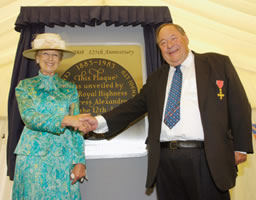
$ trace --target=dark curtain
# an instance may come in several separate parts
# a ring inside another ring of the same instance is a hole
[[[158,26],[158,25],[154,26],[146,26],[143,28],[145,44],[145,48],[147,71],[147,76],[148,76],[158,68],[165,62],[163,59],[156,43],[156,35],[155,33]]]
[[[15,96],[15,88],[20,80],[38,75],[38,68],[35,63],[36,62],[27,59],[22,56],[23,51],[31,48],[30,44],[32,40],[33,35],[37,33],[43,33],[45,26],[51,27],[58,26],[69,26],[73,27],[78,26],[82,27],[91,26],[96,26],[104,23],[108,26],[112,25],[119,26],[135,26],[139,25],[143,27],[145,41],[147,73],[149,75],[159,67],[162,63],[162,61],[159,50],[156,45],[155,30],[162,23],[172,22],[172,20],[168,7],[154,7],[132,6],[68,6],[66,7],[21,7],[20,13],[15,24],[15,30],[21,33],[16,55],[9,94],[8,105],[8,131],[7,154],[7,174],[11,180],[13,180],[14,174],[16,155],[13,153],[20,137],[24,125],[20,117]]]
[[[15,165],[16,155],[13,153],[20,137],[21,132],[24,126],[19,113],[18,108],[17,102],[15,96],[15,88],[20,80],[27,78],[32,77],[38,74],[38,67],[35,62],[28,59],[22,56],[22,52],[26,49],[32,48],[30,46],[33,34],[40,33],[44,32],[44,27],[40,25],[32,26],[24,28],[21,32],[20,40],[19,41],[13,70],[11,84],[9,93],[8,106],[8,130],[7,153],[7,174],[13,181],[14,171]]]

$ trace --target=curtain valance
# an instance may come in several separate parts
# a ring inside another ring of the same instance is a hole
[[[165,22],[171,22],[171,16],[168,7],[154,7],[132,6],[73,6],[61,7],[55,6],[53,7],[21,7],[21,10],[15,24],[15,30],[20,32],[24,27],[39,24],[47,26],[52,27],[56,25],[61,26],[72,26],[70,27],[78,26],[83,27],[87,25],[91,26],[99,25],[105,22],[107,26],[114,24],[116,26],[124,25],[122,26],[135,26],[139,25],[143,26],[152,25],[158,25]]]

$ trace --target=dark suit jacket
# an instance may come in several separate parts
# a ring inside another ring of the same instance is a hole
[[[199,106],[205,138],[205,152],[209,168],[214,181],[219,189],[225,191],[234,186],[237,174],[237,167],[235,166],[234,151],[242,151],[252,153],[253,151],[252,145],[251,122],[251,109],[243,87],[235,70],[229,58],[220,54],[212,53],[200,54],[194,53],[195,57],[195,66]],[[107,122],[109,129],[108,136],[113,136],[126,127],[134,120],[145,113],[148,113],[149,127],[148,137],[146,141],[148,148],[148,170],[146,187],[152,187],[154,183],[159,164],[160,146],[160,135],[164,101],[169,67],[168,65],[164,65],[150,76],[138,95],[111,111],[103,114]],[[219,89],[215,82],[218,80],[225,81],[222,90],[225,96],[222,100],[217,96]]]

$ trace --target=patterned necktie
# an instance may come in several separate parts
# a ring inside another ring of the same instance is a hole
[[[182,84],[182,73],[180,69],[181,65],[177,66],[176,65],[176,70],[173,76],[170,92],[169,93],[167,102],[166,107],[164,119],[165,124],[171,129],[177,124],[180,119],[180,100]]]

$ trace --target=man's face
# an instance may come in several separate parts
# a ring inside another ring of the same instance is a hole
[[[170,25],[165,25],[160,31],[158,35],[157,41],[162,55],[164,59],[169,65],[173,66],[177,66],[181,64],[186,58],[187,57],[189,52],[188,45],[189,41],[186,35],[184,33],[184,35],[180,32],[174,26]]]

